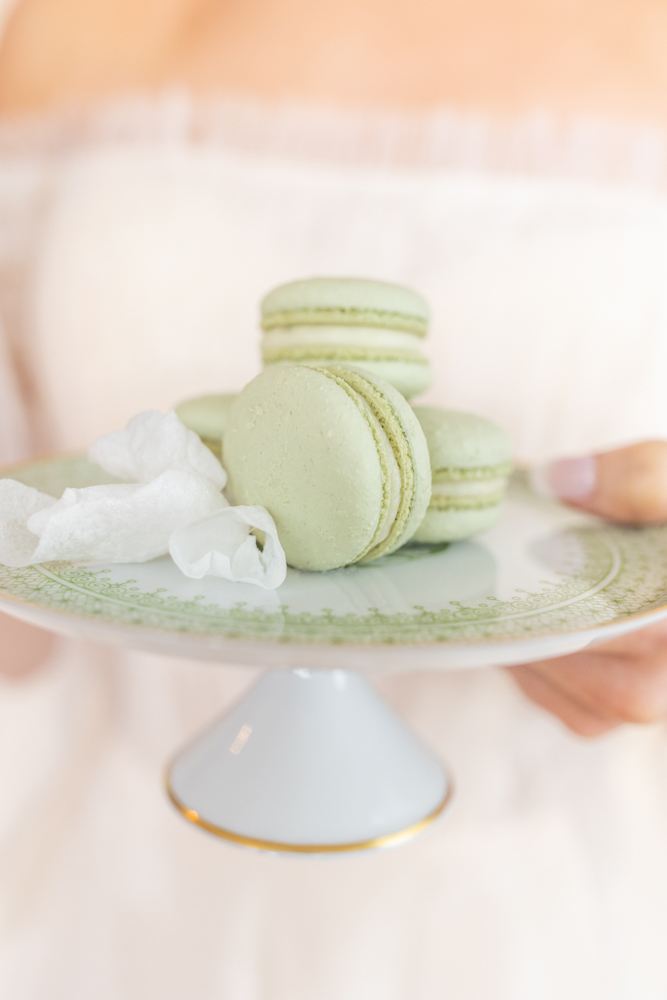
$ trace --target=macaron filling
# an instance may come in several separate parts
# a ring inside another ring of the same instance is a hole
[[[262,339],[262,355],[265,364],[284,362],[301,363],[311,361],[391,361],[427,365],[428,361],[420,352],[414,335],[390,329],[375,329],[328,326],[300,326],[269,331]]]
[[[401,498],[401,479],[399,467],[387,436],[380,422],[375,415],[366,400],[362,398],[361,401],[367,413],[368,419],[374,429],[375,440],[380,443],[384,453],[380,460],[383,471],[383,498],[386,505],[386,510],[379,532],[374,539],[374,544],[379,545],[387,539],[396,520]]]
[[[381,510],[376,530],[369,544],[353,561],[357,562],[365,558],[377,558],[376,554],[370,557],[369,553],[374,551],[388,539],[396,522],[402,495],[402,483],[399,466],[389,438],[371,403],[358,391],[349,384],[347,377],[353,373],[345,369],[338,369],[338,375],[330,370],[312,366],[314,370],[319,372],[337,383],[353,401],[363,416],[373,435],[381,468],[383,496]],[[364,379],[364,387],[371,388]]]
[[[374,327],[402,331],[420,337],[426,337],[429,322],[424,317],[400,312],[369,308],[339,307],[311,307],[305,307],[262,312],[262,328],[266,331],[293,326],[343,326]]]
[[[480,509],[497,505],[504,499],[506,485],[506,478],[499,478],[491,480],[463,480],[433,483],[431,496],[430,507],[441,510],[450,509]]]
[[[392,551],[401,544],[415,503],[417,484],[414,458],[407,433],[395,409],[386,395],[359,371],[342,367],[324,368],[312,366],[317,371],[336,381],[351,397],[364,415],[374,435],[383,474],[383,511],[374,536],[366,548],[355,561],[369,561]],[[390,453],[399,474],[400,485],[398,491],[391,483],[396,481],[392,473],[392,466],[388,459]],[[385,441],[390,445],[387,453]],[[369,419],[369,411],[375,419]],[[398,504],[395,499],[398,493]]]
[[[496,465],[462,467],[464,466],[439,468],[433,472],[433,482],[468,481],[484,481],[502,478],[506,478],[511,474],[513,466],[510,462],[504,462]]]
[[[501,503],[504,498],[508,477],[511,471],[511,466],[508,462],[496,466],[454,467],[436,470],[433,474],[430,508],[440,510],[472,510],[495,506]]]

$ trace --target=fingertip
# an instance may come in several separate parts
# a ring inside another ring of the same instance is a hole
[[[636,524],[655,524],[667,521],[667,441],[649,441],[594,455],[559,460],[533,470],[530,477],[533,488],[538,494],[558,499],[587,511],[612,520]]]
[[[618,721],[601,716],[577,701],[549,681],[540,671],[530,664],[508,667],[521,690],[532,703],[554,717],[574,735],[587,739],[592,739],[605,734],[618,726]]]
[[[592,497],[595,491],[597,478],[597,456],[583,456],[558,460],[531,470],[530,480],[534,490],[542,496],[576,502]]]
[[[603,516],[628,523],[645,524],[661,523],[667,519],[667,441],[651,441],[604,453],[598,456],[597,468],[598,472],[595,494],[592,500],[592,509]]]

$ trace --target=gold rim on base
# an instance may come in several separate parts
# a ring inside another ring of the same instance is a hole
[[[414,837],[420,833],[440,816],[450,802],[453,794],[453,783],[447,774],[448,787],[445,796],[436,809],[422,819],[402,830],[363,841],[338,844],[293,844],[263,840],[235,833],[218,826],[202,818],[196,811],[185,806],[171,788],[169,772],[166,776],[166,791],[171,802],[185,819],[217,837],[242,846],[274,852],[314,854],[319,853],[339,853],[378,849],[398,845]]]

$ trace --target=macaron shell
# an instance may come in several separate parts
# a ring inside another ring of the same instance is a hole
[[[431,466],[434,474],[447,469],[488,469],[490,474],[494,466],[507,466],[512,457],[512,443],[508,433],[490,420],[473,414],[432,407],[416,406],[414,410],[426,435],[431,458]]]
[[[421,364],[405,362],[375,362],[364,362],[364,367],[392,385],[405,399],[410,400],[422,394],[432,385],[433,375],[430,364]]]
[[[337,322],[359,322],[359,317],[365,313],[367,318],[361,325],[375,325],[374,316],[394,316],[400,329],[400,317],[409,319],[408,329],[418,334],[425,334],[429,318],[429,308],[424,299],[411,289],[385,282],[355,278],[311,278],[286,284],[274,289],[266,295],[261,304],[262,317],[265,328],[292,324],[296,322],[310,322],[327,321],[325,314],[337,313]]]
[[[315,352],[307,359],[296,362],[284,360],[272,362],[274,364],[300,364],[309,366],[326,368],[335,365],[341,365],[347,367],[351,365],[372,372],[393,386],[406,399],[411,399],[419,395],[428,389],[432,382],[432,371],[429,364],[408,362],[388,361],[361,361],[356,358],[347,356],[344,351],[338,351],[338,357],[318,357]]]
[[[455,541],[468,538],[490,528],[498,521],[501,510],[501,505],[497,504],[489,507],[469,510],[439,510],[432,508],[428,509],[421,524],[413,537],[413,542],[428,543],[439,543],[449,541]]]
[[[510,436],[493,422],[473,414],[432,407],[415,407],[414,411],[424,431],[429,449],[433,478],[433,498],[422,523],[414,536],[414,541],[436,543],[467,538],[491,527],[499,517],[506,479],[509,473],[512,449]]]
[[[232,406],[224,439],[223,462],[228,473],[231,492],[237,504],[263,505],[273,517],[289,564],[300,569],[325,570],[356,562],[374,540],[384,507],[382,467],[373,434],[359,406],[336,381],[309,367],[276,365],[267,368],[243,389]]]
[[[207,446],[220,450],[220,444],[231,406],[236,398],[236,394],[217,394],[215,395],[206,395],[185,400],[175,407],[175,412],[184,425],[198,434]]]
[[[222,455],[222,438],[218,439],[208,438],[200,435],[202,443],[220,460]]]

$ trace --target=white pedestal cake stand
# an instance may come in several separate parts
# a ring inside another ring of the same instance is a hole
[[[245,699],[177,755],[167,771],[167,792],[186,819],[231,842],[266,850],[299,853],[343,852],[395,845],[421,831],[443,813],[453,791],[446,769],[378,696],[364,676],[373,672],[490,667],[564,655],[667,617],[667,528],[627,529],[611,527],[533,496],[520,478],[514,482],[499,526],[475,540],[437,547],[409,546],[378,562],[320,574],[290,570],[286,582],[276,593],[219,580],[191,581],[182,576],[167,556],[144,564],[97,566],[57,563],[19,569],[0,566],[0,610],[55,632],[175,655],[268,668]],[[57,496],[64,487],[110,481],[101,470],[78,458],[60,458],[11,469],[3,473]]]

